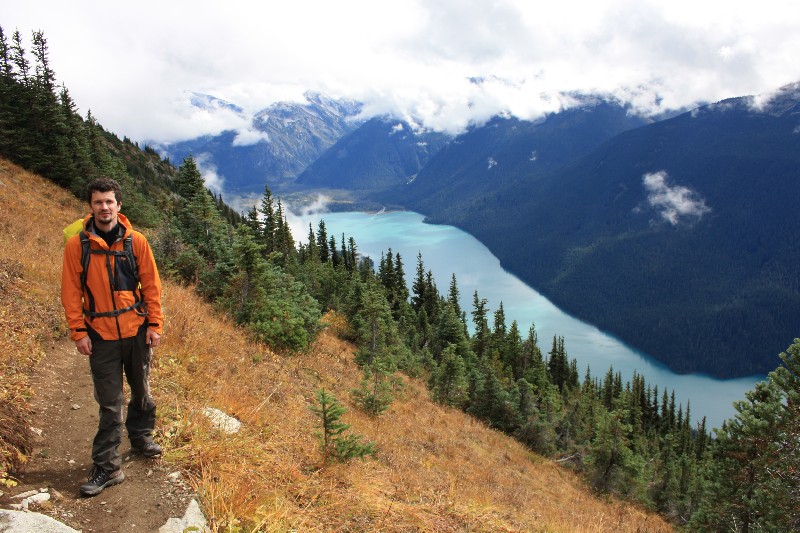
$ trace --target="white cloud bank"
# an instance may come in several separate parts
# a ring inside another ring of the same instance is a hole
[[[674,226],[683,220],[690,219],[699,220],[712,209],[706,205],[705,201],[699,194],[684,186],[671,186],[668,182],[668,174],[664,171],[654,172],[643,175],[643,184],[646,191],[648,204],[659,212],[662,218]]]
[[[648,112],[770,91],[799,79],[800,3],[795,0],[762,0],[756,7],[748,0],[616,0],[541,2],[526,0],[397,0],[389,3],[370,0],[296,0],[289,2],[140,1],[134,4],[98,1],[38,0],[34,2],[6,2],[0,22],[8,37],[18,28],[26,40],[32,31],[43,30],[50,49],[50,61],[59,81],[64,81],[83,115],[90,109],[104,127],[138,141],[168,142],[231,129],[247,132],[251,115],[278,100],[300,100],[303,91],[312,90],[365,102],[368,115],[387,113],[431,129],[454,132],[502,113],[529,119],[571,105],[570,91],[613,94]],[[188,107],[185,92],[214,95],[243,108],[241,115],[221,108],[201,111]],[[259,140],[244,132],[238,142]]]

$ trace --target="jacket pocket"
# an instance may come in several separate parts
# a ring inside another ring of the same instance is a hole
[[[135,274],[133,265],[128,257],[124,254],[120,254],[115,257],[115,287],[117,291],[134,291],[138,286],[138,280]]]

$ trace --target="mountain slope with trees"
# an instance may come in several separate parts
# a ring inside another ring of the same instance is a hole
[[[798,132],[798,87],[786,87],[769,105],[757,110],[747,98],[729,100],[616,136],[593,154],[533,182],[518,182],[474,201],[447,217],[433,215],[434,219],[463,227],[488,245],[505,266],[551,298],[559,306],[615,334],[681,372],[698,371],[726,378],[767,372],[775,365],[772,359],[759,356],[780,352],[784,338],[791,338],[800,327],[795,311],[800,305],[800,275],[794,266],[798,260],[800,221],[793,213],[800,199],[797,177],[800,169],[800,136]]]
[[[369,120],[354,131],[344,136],[300,174],[295,183],[296,186],[305,188],[346,189],[352,191],[382,189],[402,185],[415,178],[417,174],[428,162],[449,140],[449,136],[443,133],[415,131],[408,123],[379,116]]]
[[[517,181],[530,182],[542,175],[590,152],[618,133],[644,125],[647,121],[617,102],[591,97],[576,97],[582,105],[555,113],[535,122],[521,120],[511,117],[498,117],[457,137],[432,158],[420,171],[415,180],[407,185],[376,195],[390,205],[400,204],[427,215],[433,220],[446,220],[476,199],[501,187]]]
[[[173,505],[177,471],[197,496],[212,531],[351,530],[409,531],[480,530],[527,531],[542,527],[573,532],[589,526],[597,531],[673,530],[662,518],[619,500],[593,496],[578,476],[459,411],[432,402],[424,382],[403,378],[395,385],[392,406],[379,417],[363,411],[349,391],[360,389],[361,370],[355,361],[355,346],[337,337],[348,329],[341,316],[329,315],[320,334],[308,350],[286,354],[237,327],[201,298],[192,287],[165,280],[165,337],[154,356],[151,386],[159,408],[156,437],[166,451],[159,464],[124,464],[130,479],[93,500],[79,498],[77,488],[89,472],[91,432],[74,438],[87,446],[63,457],[35,442],[30,426],[54,434],[57,428],[41,425],[41,413],[30,411],[30,405],[42,392],[31,388],[32,375],[53,372],[52,347],[69,343],[58,300],[63,226],[85,211],[85,202],[0,158],[0,202],[14,208],[0,210],[0,348],[0,507],[17,501],[12,495],[44,486],[41,478],[26,475],[35,463],[46,462],[46,485],[62,495],[40,510],[76,528],[109,531],[152,523],[140,513]],[[326,464],[314,434],[321,427],[310,407],[315,407],[315,392],[323,388],[346,408],[341,420],[378,447],[374,458]],[[55,394],[70,414],[56,423],[82,416],[92,426],[91,389],[84,388],[82,396],[68,398]],[[202,413],[210,406],[237,417],[244,427],[237,435],[222,432]],[[19,235],[35,238],[40,248],[35,257],[16,240]],[[117,502],[133,494],[143,495],[137,502]],[[85,366],[73,364],[74,371],[89,374]],[[56,383],[71,379],[68,374],[56,376]],[[39,221],[33,231],[27,221]],[[169,484],[163,478],[173,472]]]

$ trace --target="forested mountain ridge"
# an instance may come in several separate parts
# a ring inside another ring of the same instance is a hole
[[[406,122],[386,117],[377,117],[367,121],[357,129],[343,137],[302,172],[295,182],[297,186],[307,188],[322,188],[356,190],[372,190],[403,185],[414,179],[418,173],[428,162],[451,139],[447,134],[434,132],[417,131]]]
[[[375,195],[388,203],[399,203],[411,209],[425,214],[432,220],[445,220],[475,199],[516,181],[530,181],[543,174],[588,153],[618,133],[644,125],[649,121],[632,113],[630,109],[616,101],[580,95],[581,105],[555,113],[535,122],[509,117],[495,117],[486,124],[472,128],[449,143],[420,171],[416,179],[404,187],[397,188]]]
[[[724,378],[768,372],[776,362],[769,355],[780,351],[780,339],[798,334],[800,323],[796,311],[800,306],[800,219],[794,215],[800,198],[800,118],[798,111],[798,86],[786,87],[759,108],[751,98],[731,99],[618,135],[592,154],[532,182],[516,182],[455,210],[447,206],[428,210],[431,219],[461,226],[487,244],[508,268],[552,299],[557,305],[617,335],[680,372],[700,371]]]

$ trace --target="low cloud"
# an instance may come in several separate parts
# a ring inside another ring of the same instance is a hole
[[[223,191],[224,179],[222,176],[217,173],[217,167],[213,162],[209,153],[203,153],[195,156],[195,159],[198,169],[203,177],[205,186],[213,192],[219,194]]]
[[[698,220],[711,210],[700,195],[687,187],[675,185],[671,186],[668,181],[668,174],[664,171],[654,172],[643,175],[643,184],[648,195],[647,200],[649,205],[658,211],[662,218],[674,226],[685,219],[693,219]]]
[[[246,128],[238,131],[232,142],[232,146],[248,146],[256,144],[260,142],[269,142],[270,140],[269,135],[265,132],[252,128]]]
[[[316,232],[316,227],[315,223],[320,214],[328,212],[328,205],[330,201],[330,197],[320,194],[310,203],[300,206],[288,205],[284,205],[284,215],[294,238],[300,244],[307,243],[307,239],[309,232],[309,224],[313,225]]]

